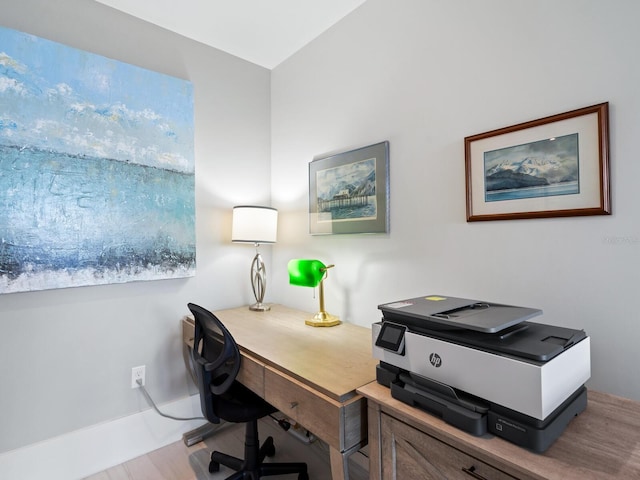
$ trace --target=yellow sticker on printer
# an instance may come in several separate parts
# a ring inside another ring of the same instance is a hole
[[[434,301],[439,301],[446,300],[446,297],[436,296],[429,296],[424,298],[427,300]]]

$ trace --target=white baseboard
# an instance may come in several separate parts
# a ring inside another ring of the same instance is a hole
[[[50,480],[66,480],[83,478],[182,439],[182,434],[203,424],[205,420],[180,421],[170,420],[159,415],[152,408],[139,413],[72,432],[8,452],[0,454],[0,479],[31,480],[38,478]],[[163,405],[159,408],[164,413],[180,417],[195,417],[201,415],[199,394]]]

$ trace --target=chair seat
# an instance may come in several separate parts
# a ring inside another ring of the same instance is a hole
[[[218,417],[228,422],[239,423],[244,423],[257,418],[261,418],[277,411],[278,410],[242,384],[236,381],[231,386],[228,391],[221,395],[212,397],[213,409]]]

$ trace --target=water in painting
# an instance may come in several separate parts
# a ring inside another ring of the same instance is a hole
[[[372,158],[318,171],[316,176],[318,212],[331,214],[327,217],[332,221],[376,219],[377,214],[376,185],[376,159]]]
[[[579,174],[578,133],[485,152],[484,157],[485,183],[485,202],[576,194],[580,193]]]
[[[0,28],[0,293],[191,276],[195,274],[195,224],[192,85],[188,82],[8,29]]]

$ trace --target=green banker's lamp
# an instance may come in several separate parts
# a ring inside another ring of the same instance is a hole
[[[298,259],[289,260],[288,267],[289,279],[291,285],[310,287],[314,288],[319,285],[319,310],[313,318],[305,321],[306,324],[317,327],[322,326],[328,327],[337,325],[341,323],[339,318],[326,312],[324,308],[324,297],[323,282],[327,275],[327,270],[335,266],[333,264],[326,266],[318,260]]]

